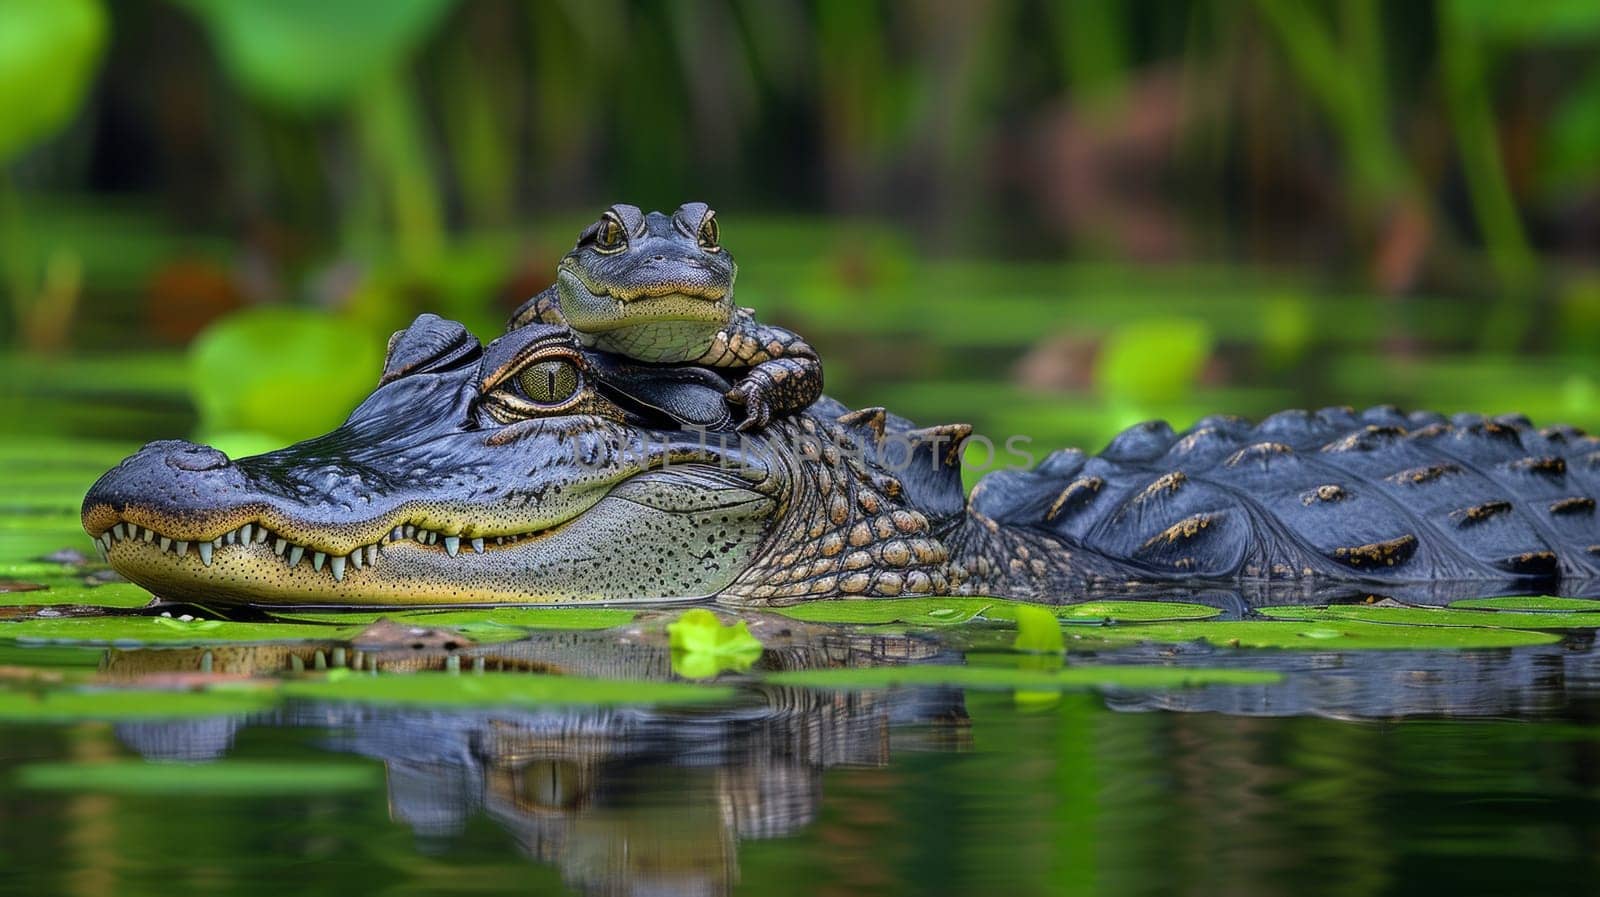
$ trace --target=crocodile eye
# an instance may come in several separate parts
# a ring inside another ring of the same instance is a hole
[[[714,214],[708,213],[703,220],[697,235],[697,243],[703,249],[709,252],[715,252],[720,251],[719,236],[719,227],[715,219]]]
[[[625,247],[624,230],[622,224],[613,214],[607,213],[600,222],[595,237],[595,245],[598,250],[605,253],[610,253],[619,251]]]
[[[576,367],[571,362],[560,360],[548,360],[528,365],[518,375],[518,383],[528,399],[540,405],[555,405],[568,401],[579,389],[579,375]]]

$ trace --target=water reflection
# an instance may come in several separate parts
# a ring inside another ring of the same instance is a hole
[[[118,725],[121,742],[149,759],[207,760],[223,757],[252,727],[306,730],[326,750],[374,758],[386,768],[389,816],[412,829],[422,851],[445,850],[480,818],[491,820],[529,857],[554,867],[569,885],[586,893],[725,894],[740,880],[740,844],[804,834],[818,821],[829,770],[882,769],[916,755],[965,751],[973,746],[967,696],[945,688],[840,693],[755,686],[730,705],[693,709],[408,710],[304,701],[267,715]],[[1147,647],[1087,658],[1083,662],[1134,661],[1269,668],[1289,673],[1280,685],[1105,694],[1103,705],[1118,711],[1195,711],[1243,716],[1329,716],[1380,720],[1412,716],[1571,716],[1592,702],[1600,685],[1600,661],[1589,638],[1548,647],[1468,652],[1293,653],[1216,651],[1199,646]],[[454,651],[465,662],[482,657],[487,668],[555,670],[647,678],[666,676],[670,662],[659,645],[627,642],[607,633],[549,633],[524,642]],[[951,652],[934,640],[901,636],[862,636],[816,629],[763,657],[762,666],[775,667],[945,661]],[[196,651],[181,650],[110,651],[104,672],[115,677],[194,668]],[[212,649],[217,669],[281,671],[299,647]],[[395,666],[443,667],[449,652],[430,651],[390,657]],[[1176,770],[1185,754],[1203,755],[1196,745],[1173,755]],[[1228,730],[1248,734],[1248,720],[1238,720]],[[1196,717],[1197,730],[1216,727]]]
[[[557,867],[565,881],[589,893],[721,894],[738,881],[737,847],[742,841],[790,836],[813,822],[821,805],[823,772],[838,767],[884,767],[896,750],[961,750],[970,742],[962,693],[945,689],[837,694],[761,686],[733,705],[709,709],[588,708],[564,710],[401,710],[308,701],[265,716],[120,724],[117,739],[150,760],[200,760],[222,758],[247,725],[317,729],[319,743],[331,750],[371,757],[385,764],[390,817],[411,827],[424,846],[457,838],[480,813],[504,828],[526,855]],[[553,633],[526,642],[457,652],[464,662],[483,656],[489,669],[554,670],[645,677],[667,676],[671,661],[660,646],[629,644],[605,633]],[[918,638],[831,635],[767,654],[762,663],[787,668],[828,663],[870,664],[936,656],[939,646]],[[185,650],[110,651],[104,670],[113,677],[194,668],[196,652]],[[299,648],[277,646],[212,652],[216,668],[279,671]],[[408,654],[390,659],[411,668],[442,667],[444,654]]]

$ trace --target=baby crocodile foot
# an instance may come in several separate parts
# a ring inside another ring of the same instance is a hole
[[[731,404],[744,407],[745,416],[738,426],[739,431],[750,431],[764,428],[770,421],[772,412],[771,403],[766,397],[764,386],[753,378],[746,378],[726,393],[726,398]]]

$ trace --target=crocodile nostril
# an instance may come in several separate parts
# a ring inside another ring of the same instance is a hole
[[[195,472],[211,470],[226,466],[229,462],[228,457],[219,450],[206,446],[194,446],[171,453],[166,459],[167,464],[176,469]]]

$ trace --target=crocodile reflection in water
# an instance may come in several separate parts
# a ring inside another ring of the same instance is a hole
[[[787,836],[814,822],[821,804],[824,771],[837,767],[883,767],[891,749],[960,750],[968,743],[967,722],[960,691],[944,690],[838,695],[784,687],[758,687],[732,706],[693,709],[401,710],[332,703],[299,703],[271,715],[118,725],[118,738],[150,759],[198,761],[221,758],[243,726],[266,725],[327,730],[317,741],[329,748],[379,759],[385,764],[391,816],[429,839],[456,836],[481,812],[506,829],[528,855],[559,868],[567,882],[594,893],[726,893],[738,877],[737,846],[744,840]],[[672,662],[663,645],[621,642],[614,633],[543,633],[528,641],[453,652],[460,658],[485,657],[488,667],[644,678],[669,677]],[[894,636],[857,636],[811,631],[803,643],[766,652],[758,666],[773,668],[876,664],[931,657],[940,649],[927,640]],[[208,650],[215,670],[281,672],[294,651],[330,650],[324,646],[109,651],[103,669],[113,679],[196,669]],[[385,669],[444,669],[448,653],[429,651],[385,659]]]
[[[608,709],[406,710],[327,702],[300,702],[266,715],[118,725],[121,740],[150,759],[208,760],[227,755],[238,732],[247,726],[281,726],[321,731],[316,743],[385,763],[392,816],[428,838],[451,838],[482,813],[507,830],[530,856],[557,866],[568,880],[594,892],[724,892],[737,878],[740,841],[793,835],[818,819],[828,769],[883,767],[895,751],[962,750],[972,742],[962,692],[935,688],[836,694],[758,685],[732,704],[684,710],[624,708]],[[1279,685],[1142,693],[1111,691],[1105,701],[1114,710],[1169,710],[1358,718],[1564,716],[1600,697],[1600,653],[1582,636],[1560,645],[1504,650],[1449,652],[1221,652],[1198,645],[1128,648],[1078,662],[1153,662],[1282,670],[1288,674]],[[445,669],[449,656],[486,658],[487,666],[651,679],[668,676],[671,661],[659,643],[619,638],[616,632],[539,633],[526,642],[444,651],[428,650],[386,660],[388,669]],[[859,636],[818,627],[799,632],[792,645],[765,653],[757,667],[777,668],[943,661],[951,656],[934,641],[896,636]],[[103,672],[114,679],[197,669],[208,651],[218,671],[266,673],[288,669],[291,653],[307,665],[317,646],[108,651]]]

